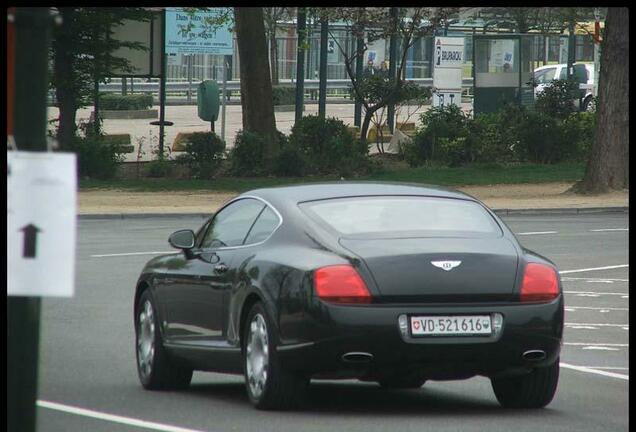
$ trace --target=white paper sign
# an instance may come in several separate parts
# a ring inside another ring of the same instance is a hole
[[[512,70],[514,66],[514,40],[493,40],[491,43],[491,65],[497,67],[502,67],[507,70]]]
[[[7,295],[71,297],[74,292],[76,222],[76,155],[71,153],[7,151]]]

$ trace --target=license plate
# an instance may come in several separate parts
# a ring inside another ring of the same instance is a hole
[[[491,315],[456,315],[454,316],[410,316],[411,332],[412,336],[433,336],[456,335],[490,335],[492,331]]]

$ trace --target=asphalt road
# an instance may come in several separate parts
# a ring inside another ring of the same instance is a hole
[[[314,381],[310,389],[307,407],[297,412],[264,412],[253,409],[248,402],[241,377],[209,373],[195,373],[192,386],[182,392],[150,392],[142,389],[136,374],[132,314],[134,284],[144,263],[153,256],[147,253],[171,251],[166,239],[170,233],[179,228],[199,228],[202,218],[165,218],[82,220],[78,222],[75,297],[68,299],[45,298],[42,305],[38,405],[38,431],[218,431],[363,431],[408,430],[461,431],[479,430],[498,431],[623,431],[628,429],[629,340],[628,223],[628,214],[595,214],[589,215],[510,216],[504,218],[524,246],[554,260],[562,272],[566,304],[566,325],[560,382],[554,401],[544,410],[503,410],[497,403],[487,378],[476,377],[469,380],[444,382],[428,381],[421,390],[383,391],[376,384],[353,381]],[[604,270],[588,270],[622,265]]]

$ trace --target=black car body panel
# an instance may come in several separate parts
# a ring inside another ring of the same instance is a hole
[[[337,235],[310,217],[299,207],[299,203],[341,197],[390,196],[426,196],[479,202],[466,194],[441,188],[404,184],[340,183],[262,189],[244,193],[228,203],[253,196],[276,211],[282,222],[265,241],[249,245],[211,249],[200,249],[202,233],[197,233],[197,244],[194,249],[154,258],[146,264],[137,283],[136,304],[142,290],[150,289],[157,300],[160,329],[164,345],[174,357],[195,369],[242,374],[241,334],[249,307],[259,300],[273,320],[279,338],[277,349],[286,367],[318,376],[355,376],[371,380],[391,370],[417,368],[432,379],[456,379],[480,374],[488,376],[522,373],[530,368],[554,362],[560,351],[563,329],[563,294],[550,302],[524,303],[519,302],[519,290],[526,263],[535,262],[557,267],[545,258],[521,247],[511,231],[494,213],[486,209],[502,231],[496,236],[487,238],[387,238],[365,239]],[[416,316],[495,313],[503,315],[502,332],[491,336],[415,337],[401,333],[398,324],[399,315]],[[335,305],[323,301],[314,294],[313,271],[321,266],[351,264],[364,280],[373,298],[373,303],[362,305]],[[429,264],[434,259],[461,260],[462,265],[450,273]],[[342,355],[352,352],[369,353],[373,360],[359,363],[342,360]],[[543,350],[547,354],[541,361],[529,362],[521,357],[527,350]],[[218,273],[219,264],[224,264],[228,270]]]

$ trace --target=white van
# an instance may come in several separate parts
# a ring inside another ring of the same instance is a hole
[[[539,67],[534,70],[534,79],[538,85],[535,88],[535,98],[555,79],[563,80],[567,79],[567,64],[557,64],[555,65],[548,65]],[[585,90],[583,101],[582,110],[586,111],[593,108],[591,103],[594,95],[593,89],[594,81],[594,64],[579,63],[574,65],[574,75],[581,78],[585,75],[587,78],[587,82],[581,85]]]

